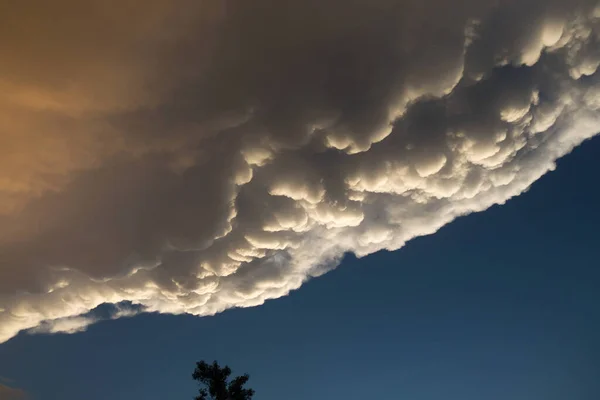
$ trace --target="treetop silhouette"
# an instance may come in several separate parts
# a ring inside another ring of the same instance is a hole
[[[230,380],[231,370],[226,364],[223,368],[215,360],[211,365],[204,361],[196,362],[196,367],[192,375],[193,379],[197,381],[203,386],[199,390],[199,395],[195,397],[195,400],[251,400],[255,392],[251,389],[243,388],[249,379],[249,375],[245,374],[234,378]]]

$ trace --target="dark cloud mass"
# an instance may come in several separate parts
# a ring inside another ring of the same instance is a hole
[[[322,0],[124,1],[116,8],[101,0],[7,1],[0,4],[0,343],[27,329],[37,332],[77,332],[96,321],[147,311],[209,315],[234,307],[250,307],[284,295],[332,267],[346,251],[362,256],[379,250],[401,248],[410,238],[431,233],[460,215],[480,211],[520,194],[574,147],[598,132],[600,112],[600,6],[595,1],[533,0]],[[106,316],[90,311],[105,303],[119,305]]]

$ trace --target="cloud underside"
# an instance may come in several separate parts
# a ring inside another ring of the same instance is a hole
[[[109,315],[110,319],[143,311],[206,316],[234,307],[250,307],[284,295],[335,266],[346,251],[362,256],[384,249],[400,249],[409,239],[432,233],[459,216],[483,210],[519,194],[554,166],[556,160],[599,131],[600,101],[600,9],[594,1],[476,0],[274,1],[166,1],[126,2],[117,10],[99,1],[60,0],[34,8],[10,2],[0,7],[0,179],[0,343],[27,329],[37,332],[77,332],[99,319],[89,312],[104,303],[133,305]]]

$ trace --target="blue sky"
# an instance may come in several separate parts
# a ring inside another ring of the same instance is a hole
[[[249,372],[257,400],[343,399],[478,400],[600,400],[600,331],[598,258],[600,126],[600,6],[597,0],[294,0],[210,1],[122,0],[119,8],[103,0],[8,1],[0,17],[0,400],[191,399],[197,391],[191,376],[196,360],[218,360],[240,374]]]
[[[596,400],[600,393],[600,323],[599,260],[600,192],[597,178],[600,174],[600,138],[586,142],[558,163],[558,169],[537,181],[529,191],[501,206],[459,219],[430,236],[416,239],[399,251],[377,253],[361,259],[348,256],[337,269],[310,282],[290,295],[255,308],[230,310],[213,317],[146,315],[94,324],[84,334],[30,335],[22,333],[0,346],[0,375],[10,380],[10,385],[25,389],[33,399],[88,400],[135,400],[191,399],[196,390],[191,375],[195,361],[216,359],[231,366],[235,373],[249,372],[257,400],[343,399],[472,400]]]

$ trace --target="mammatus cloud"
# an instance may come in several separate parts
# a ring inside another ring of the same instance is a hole
[[[0,8],[0,197],[0,343],[29,328],[36,332],[77,332],[96,321],[146,311],[211,315],[232,307],[251,307],[296,290],[308,279],[332,269],[346,251],[361,256],[383,249],[398,249],[413,237],[430,234],[460,215],[480,211],[518,195],[554,166],[557,159],[600,130],[600,7],[596,1],[526,0],[428,0],[180,1],[124,2],[118,10],[100,1],[59,0],[51,3],[3,2]],[[103,303],[130,305],[100,317],[91,311]]]

